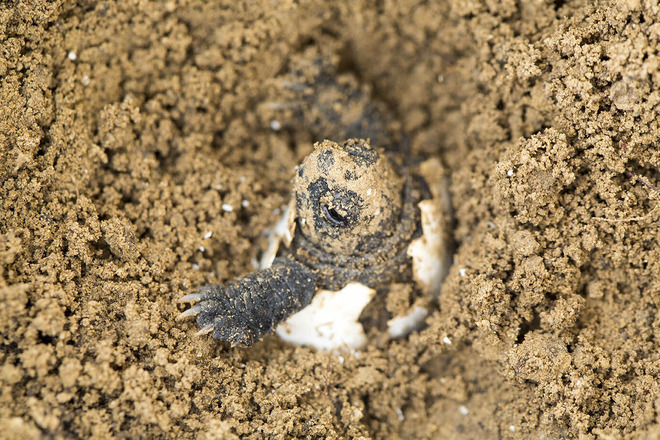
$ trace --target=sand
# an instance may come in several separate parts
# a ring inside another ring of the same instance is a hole
[[[103,3],[39,2],[3,2],[0,15],[0,433],[10,438],[427,438],[660,439],[660,230],[660,8],[654,0],[588,1],[449,0],[444,2],[370,1],[243,2],[158,1]],[[394,111],[417,156],[439,158],[450,173],[456,259],[423,330],[392,342],[372,328],[366,350],[357,359],[289,345],[272,336],[250,348],[233,348],[207,337],[196,337],[194,324],[173,319],[185,308],[175,300],[202,284],[224,282],[251,271],[267,240],[262,232],[276,222],[288,198],[293,168],[312,149],[310,129],[274,111],[279,79],[294,59],[311,50],[335,56]]]

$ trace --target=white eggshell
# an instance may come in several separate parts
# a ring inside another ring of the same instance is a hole
[[[363,309],[371,300],[376,291],[359,283],[350,283],[338,291],[320,290],[307,307],[291,316],[277,327],[276,332],[284,340],[295,344],[312,346],[320,350],[330,351],[340,349],[358,350],[366,343],[366,336],[358,319]]]

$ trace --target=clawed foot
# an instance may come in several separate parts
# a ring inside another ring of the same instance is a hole
[[[303,265],[288,258],[276,258],[271,268],[260,270],[246,275],[233,282],[222,285],[203,286],[199,291],[180,298],[179,302],[194,303],[194,306],[180,314],[177,319],[195,317],[199,328],[198,335],[211,333],[214,338],[228,342],[235,346],[250,346],[265,335],[273,331],[278,324],[292,314],[309,304],[314,293],[317,276]]]
[[[200,324],[200,320],[198,316],[204,310],[203,303],[209,299],[209,293],[213,288],[213,286],[204,286],[200,288],[200,292],[186,295],[178,300],[179,302],[186,303],[201,303],[195,306],[194,306],[178,315],[176,319],[181,320],[190,317],[198,317],[196,321]],[[201,329],[197,333],[197,335],[202,335],[207,334],[213,331],[214,325],[213,323],[209,323],[204,326],[200,325]]]

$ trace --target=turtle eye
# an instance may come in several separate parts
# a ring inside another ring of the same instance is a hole
[[[347,218],[339,214],[334,208],[329,208],[326,204],[322,205],[322,210],[325,217],[329,222],[336,226],[343,227],[347,225]]]

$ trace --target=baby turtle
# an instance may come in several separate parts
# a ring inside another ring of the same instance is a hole
[[[198,293],[189,294],[179,301],[198,303],[179,317],[195,316],[200,329],[199,334],[212,333],[213,337],[240,346],[250,346],[291,315],[307,306],[319,289],[339,290],[351,282],[358,282],[372,288],[378,288],[394,281],[408,281],[412,278],[410,249],[413,241],[423,240],[421,215],[418,203],[437,194],[437,185],[422,177],[424,167],[407,164],[400,149],[383,149],[372,145],[364,138],[351,138],[340,144],[327,140],[316,142],[314,151],[298,166],[293,182],[293,196],[284,220],[285,232],[280,234],[267,254],[265,267],[226,284],[202,287]],[[380,105],[372,105],[366,98],[367,94],[351,76],[348,81],[339,80],[319,68],[319,63],[311,63],[313,77],[308,83],[317,85],[299,101],[315,107],[314,119],[326,119],[326,126],[343,133],[374,135],[378,139],[382,138],[386,119],[379,110]],[[340,130],[336,108],[322,102],[334,93],[338,96],[350,96],[348,105],[359,103],[360,110],[348,130]],[[298,90],[304,90],[303,73],[297,72]],[[281,239],[287,246],[278,246]]]

